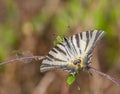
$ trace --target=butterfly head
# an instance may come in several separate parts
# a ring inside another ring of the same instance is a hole
[[[83,70],[87,69],[88,65],[91,63],[89,59],[87,58],[80,58],[80,57],[72,61],[73,65],[73,67],[74,65],[76,69],[79,70]]]
[[[78,58],[74,60],[73,61],[73,65],[76,66],[77,69],[82,69],[83,67],[83,62],[82,58]]]

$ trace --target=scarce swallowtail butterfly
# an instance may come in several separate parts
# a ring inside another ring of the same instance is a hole
[[[94,48],[98,42],[105,34],[105,32],[101,30],[89,30],[91,31],[82,32],[69,37],[70,38],[64,38],[63,42],[60,43],[52,49],[46,57],[42,62],[41,66],[40,67],[40,71],[43,72],[54,69],[61,69],[66,70],[71,74],[76,74],[78,71],[87,69],[88,65],[91,63],[90,59],[92,56],[92,52]]]

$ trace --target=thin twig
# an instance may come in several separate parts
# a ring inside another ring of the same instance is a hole
[[[16,61],[26,60],[30,59],[34,59],[38,58],[36,59],[41,60],[45,58],[45,56],[24,56],[24,57],[12,59],[4,62],[1,62],[0,65],[4,65],[10,63],[12,63]]]
[[[110,80],[118,86],[120,87],[120,82],[116,81],[116,79],[107,74],[104,73],[94,68],[89,66],[88,69],[89,71],[98,73],[99,74],[105,77]]]

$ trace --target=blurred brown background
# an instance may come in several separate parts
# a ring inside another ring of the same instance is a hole
[[[94,50],[94,53],[92,66],[97,69],[101,71],[111,75],[119,80],[120,78],[120,19],[120,1],[118,0],[76,0],[0,0],[0,62],[14,58],[15,58],[14,51],[18,50],[23,52],[30,51],[34,55],[46,55],[53,46],[53,42],[56,38],[57,35],[62,35],[67,36],[83,31],[95,29],[100,29],[106,31],[106,35]],[[120,94],[120,88],[105,78],[93,73],[93,76],[91,76],[86,73],[80,72],[75,81],[69,88],[66,85],[67,72],[61,71],[56,71],[41,73],[39,69],[40,67],[41,61],[38,62],[28,63],[17,62],[5,65],[0,67],[0,94]]]

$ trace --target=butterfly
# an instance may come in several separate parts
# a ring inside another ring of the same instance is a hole
[[[40,71],[43,72],[55,69],[61,69],[66,70],[71,74],[75,74],[79,72],[80,70],[84,70],[88,68],[87,67],[91,64],[91,59],[93,50],[98,42],[105,34],[105,32],[101,30],[90,30],[88,31],[79,33],[69,37],[70,38],[64,38],[63,41],[58,44],[53,48],[50,51],[46,57],[42,62],[41,66],[40,67]]]

